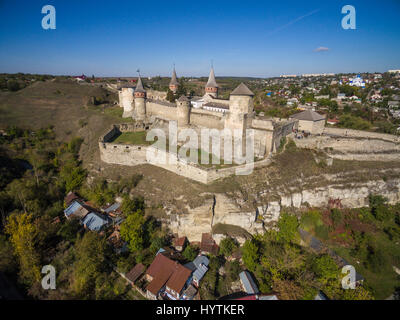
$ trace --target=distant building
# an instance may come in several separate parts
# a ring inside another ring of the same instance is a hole
[[[335,125],[339,123],[339,120],[337,119],[327,119],[327,124],[334,125]]]
[[[329,99],[329,95],[318,95],[320,96],[315,96],[315,99],[318,99],[316,100],[321,99]]]
[[[312,134],[322,134],[323,131],[325,126],[325,116],[321,115],[318,113],[314,111],[310,110],[307,110],[300,113],[291,116],[290,119],[295,119],[299,121],[298,126],[298,130],[308,132]]]
[[[360,87],[365,88],[365,82],[361,77],[360,75],[355,76],[357,77],[351,78],[349,80],[349,85],[352,86]]]

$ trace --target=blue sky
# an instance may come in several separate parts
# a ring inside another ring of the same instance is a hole
[[[245,0],[183,1],[120,1],[52,0],[40,1],[0,0],[0,72],[13,72],[59,74],[82,74],[101,76],[134,76],[139,67],[143,75],[170,75],[174,62],[179,76],[207,76],[212,59],[217,76],[249,76],[262,77],[301,73],[385,71],[389,69],[400,69],[400,0],[371,1],[367,0],[327,1],[260,1]],[[341,28],[341,8],[349,3],[356,8],[356,30],[345,30]],[[46,3],[56,7],[56,30],[44,30],[41,26],[42,15],[41,10]],[[317,47],[325,47],[330,50],[315,52]]]

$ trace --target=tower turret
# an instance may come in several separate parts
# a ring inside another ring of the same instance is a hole
[[[206,94],[209,94],[215,98],[219,97],[218,96],[218,85],[216,82],[213,66],[210,71],[209,77],[205,89]]]
[[[174,67],[171,79],[169,86],[169,88],[173,93],[177,93],[176,92],[179,86],[179,82],[178,82],[176,73],[175,68],[176,67]]]
[[[144,121],[146,117],[146,92],[144,89],[140,75],[139,75],[137,83],[137,85],[134,92],[135,100],[135,111],[136,119]]]
[[[235,89],[235,90],[231,92],[229,102],[229,112],[228,116],[225,121],[225,128],[234,129],[239,129],[243,131],[248,127],[250,119],[253,117],[254,110],[253,99],[254,94],[250,91],[248,87],[242,83]]]
[[[229,107],[230,112],[241,114],[252,114],[254,110],[253,98],[254,94],[244,83],[241,83],[238,87],[231,92],[230,97],[230,109]]]
[[[178,127],[183,127],[189,125],[190,121],[190,103],[189,99],[185,96],[182,95],[177,101],[177,113]]]

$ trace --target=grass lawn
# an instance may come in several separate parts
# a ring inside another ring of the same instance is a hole
[[[124,132],[119,135],[113,142],[116,143],[124,144],[141,145],[150,145],[154,143],[155,142],[150,141],[146,141],[146,131],[139,131],[137,132]]]

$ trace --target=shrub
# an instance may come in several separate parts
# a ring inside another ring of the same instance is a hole
[[[222,240],[220,244],[220,253],[225,256],[230,256],[233,252],[238,246],[236,242],[233,238],[229,237],[227,237]]]
[[[197,250],[193,247],[189,245],[188,244],[182,254],[188,261],[192,261],[196,258],[197,254]]]

